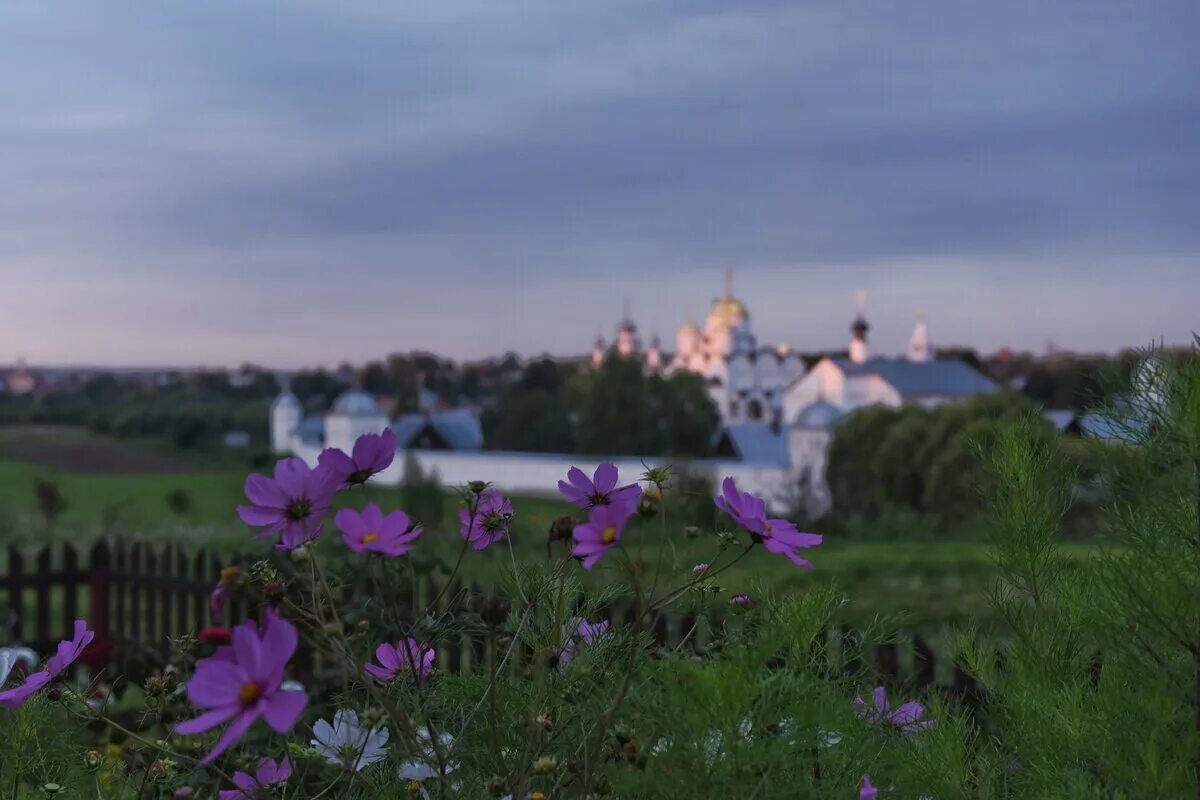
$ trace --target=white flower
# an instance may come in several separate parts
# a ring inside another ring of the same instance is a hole
[[[339,710],[335,714],[332,724],[325,720],[318,721],[314,726],[314,737],[310,744],[331,763],[357,771],[384,759],[386,755],[385,748],[389,738],[389,730],[383,725],[368,731],[360,723],[355,710]]]
[[[0,647],[0,688],[10,675],[12,669],[17,663],[24,662],[28,670],[32,670],[37,664],[37,654],[32,650],[25,647]]]
[[[399,774],[401,778],[418,782],[444,774],[447,775],[459,767],[455,761],[445,764],[443,774],[438,771],[439,756],[433,745],[432,737],[426,727],[419,727],[417,731],[417,742],[423,755],[423,759],[413,759],[403,762],[400,767]],[[438,738],[440,749],[444,752],[454,743],[454,737],[448,733],[441,733]]]
[[[827,748],[835,746],[841,743],[842,737],[840,733],[835,731],[830,731],[820,730],[819,735],[822,747]]]
[[[280,685],[280,691],[304,691],[304,686],[299,681],[293,680],[285,680]],[[335,719],[336,721],[336,714]]]

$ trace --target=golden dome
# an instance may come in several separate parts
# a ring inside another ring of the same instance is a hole
[[[749,317],[749,312],[741,302],[730,295],[715,301],[709,313],[710,320],[714,320],[727,327],[732,328]]]

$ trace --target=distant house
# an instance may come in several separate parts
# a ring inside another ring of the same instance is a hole
[[[483,436],[479,418],[473,411],[465,408],[438,410],[423,397],[421,404],[430,410],[407,414],[391,419],[372,395],[360,389],[351,389],[338,396],[328,412],[305,415],[297,397],[285,388],[272,404],[270,418],[270,437],[273,451],[281,453],[308,454],[326,447],[337,447],[349,453],[360,435],[379,432],[390,427],[397,435],[397,450],[415,449],[478,450],[482,448]]]
[[[828,451],[835,429],[847,415],[858,409],[874,405],[894,407],[913,405],[929,408],[999,391],[996,384],[970,365],[960,360],[934,358],[925,323],[920,319],[914,328],[906,356],[898,358],[870,357],[867,351],[868,324],[861,314],[851,324],[852,337],[848,357],[824,357],[788,387],[783,396],[783,424],[786,429],[790,467],[796,475],[810,514],[818,516],[828,510],[832,501],[825,479]]]
[[[450,409],[446,410],[402,415],[393,421],[392,427],[397,436],[397,448],[403,449],[480,450],[483,444],[483,434],[478,416],[468,409]]]

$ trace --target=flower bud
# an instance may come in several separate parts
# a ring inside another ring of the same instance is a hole
[[[556,518],[552,523],[549,530],[549,542],[569,541],[572,537],[574,529],[576,526],[576,521],[570,514]]]
[[[552,732],[555,726],[552,718],[547,715],[543,714],[536,718],[535,722],[547,732]]]
[[[286,587],[281,581],[273,580],[266,583],[263,587],[263,595],[265,600],[273,607],[277,606],[282,602],[286,595]]]
[[[647,491],[641,495],[638,502],[637,513],[644,518],[649,518],[654,516],[658,511],[658,505],[659,501],[657,497],[652,495]]]
[[[480,495],[484,493],[489,486],[488,482],[482,481],[470,481],[467,485],[470,492],[476,495]]]
[[[63,791],[63,787],[57,783],[49,782],[44,784],[41,788],[47,797],[52,797]]]
[[[540,757],[534,762],[533,767],[534,772],[540,774],[548,774],[554,771],[557,766],[557,759],[548,755]]]
[[[667,486],[669,482],[671,466],[663,466],[661,467],[653,467],[647,468],[642,477],[642,481],[652,484],[655,488],[656,493],[659,488]]]
[[[508,792],[508,784],[504,777],[497,775],[493,775],[489,780],[487,784],[488,791],[492,796],[499,797]]]
[[[84,753],[84,764],[89,769],[95,769],[99,767],[103,760],[103,756],[98,750],[90,749]]]
[[[494,628],[500,626],[507,619],[511,605],[510,599],[501,595],[492,595],[482,599],[479,605],[479,614],[486,624]]]

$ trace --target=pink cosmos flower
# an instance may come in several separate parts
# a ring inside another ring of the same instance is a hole
[[[47,660],[42,670],[29,674],[22,685],[0,693],[0,705],[13,710],[20,706],[77,660],[94,637],[94,633],[88,629],[85,621],[78,619],[74,622],[73,639],[61,641],[57,647],[56,654]]]
[[[874,725],[890,725],[906,734],[912,734],[932,726],[934,721],[920,719],[924,716],[924,707],[916,701],[908,701],[893,710],[889,702],[885,687],[879,686],[873,690],[872,704],[868,704],[857,693],[854,702],[858,716]]]
[[[262,528],[260,535],[281,534],[280,549],[291,550],[320,535],[322,518],[329,509],[340,484],[339,478],[322,466],[311,469],[300,458],[290,457],[276,463],[273,479],[259,474],[248,475],[245,484],[245,492],[252,505],[238,505],[238,515],[249,525]]]
[[[201,762],[210,763],[246,732],[260,716],[277,733],[287,733],[294,725],[308,702],[304,691],[282,689],[284,669],[297,647],[297,633],[294,627],[271,610],[266,610],[262,627],[250,619],[234,628],[231,646],[220,647],[214,655],[197,663],[195,673],[187,685],[188,698],[193,705],[206,710],[197,717],[179,724],[175,731],[187,735],[199,734],[225,722],[230,723],[214,749]]]
[[[474,516],[467,507],[460,510],[461,536],[472,544],[475,550],[481,550],[502,539],[507,535],[513,514],[513,509],[510,499],[503,497],[496,489],[489,489],[478,496],[478,502]]]
[[[356,553],[377,552],[389,558],[395,558],[407,552],[413,543],[424,532],[420,526],[411,527],[410,517],[402,511],[397,510],[385,515],[375,503],[369,501],[361,512],[348,508],[340,510],[335,517],[336,523],[343,533],[343,542]]]
[[[408,677],[412,681],[428,679],[432,671],[437,652],[430,646],[411,637],[393,644],[385,643],[378,646],[375,655],[380,666],[368,662],[363,668],[371,675],[381,682],[389,681],[400,675]]]
[[[634,511],[631,507],[619,504],[595,506],[591,509],[588,521],[575,527],[573,534],[575,544],[571,552],[572,556],[583,558],[582,565],[587,570],[591,570],[601,557],[611,549],[619,544],[624,528]]]
[[[729,604],[736,606],[748,605],[752,599],[750,595],[745,593],[736,593],[729,598]]]
[[[254,776],[242,771],[235,772],[232,777],[234,783],[237,788],[219,791],[220,800],[251,800],[260,796],[261,790],[269,786],[285,782],[292,773],[292,766],[287,756],[277,763],[273,760],[265,757],[259,760]]]
[[[753,541],[762,544],[767,551],[785,556],[797,566],[813,569],[812,563],[798,555],[797,549],[816,547],[824,538],[818,534],[800,532],[793,523],[783,519],[768,519],[765,503],[762,499],[745,492],[739,492],[732,478],[727,476],[723,482],[723,493],[714,499],[716,507],[725,512],[750,533]]]
[[[580,618],[573,618],[570,622],[563,626],[562,633],[564,640],[564,645],[559,655],[559,665],[569,664],[573,660],[578,644],[589,645],[608,634],[609,623],[606,619],[594,624]]]
[[[699,563],[694,565],[692,569],[693,573],[697,576],[702,576],[708,572],[710,565],[706,563]]]
[[[318,457],[318,464],[327,468],[337,479],[339,484],[352,485],[364,484],[368,479],[384,470],[393,463],[396,451],[397,437],[392,428],[387,428],[380,434],[364,434],[357,438],[350,456],[338,448],[327,448]]]
[[[862,777],[862,782],[859,791],[859,800],[876,800],[878,790],[871,783],[868,775],[864,774]]]
[[[618,470],[613,464],[606,462],[597,466],[592,479],[588,479],[585,473],[577,467],[571,467],[568,472],[568,481],[558,481],[558,488],[567,501],[585,509],[606,505],[627,505],[635,508],[642,491],[641,487],[636,483],[618,487]]]

